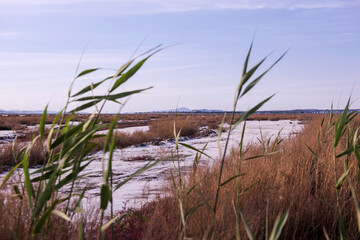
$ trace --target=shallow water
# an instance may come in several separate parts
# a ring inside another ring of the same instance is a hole
[[[165,158],[165,160],[142,174],[136,177],[121,188],[114,192],[114,209],[121,209],[126,202],[127,207],[135,207],[145,202],[149,199],[154,199],[157,195],[161,193],[161,189],[165,182],[171,168],[173,168],[173,162],[168,159],[172,151],[175,152],[175,144],[170,141],[164,141],[157,145],[149,144],[145,146],[138,147],[134,146],[122,149],[115,150],[114,155],[113,167],[114,175],[114,184],[118,183],[148,162],[144,159],[158,159]],[[257,143],[257,137],[260,138],[260,128],[265,139],[271,137],[275,138],[281,128],[282,130],[280,136],[286,138],[300,132],[303,126],[297,121],[282,120],[278,121],[251,121],[247,122],[244,140],[244,144]],[[211,159],[203,155],[200,164],[212,165],[219,156],[219,151],[217,139],[217,133],[212,136],[181,141],[181,142],[192,146],[198,149],[202,149],[206,143],[207,146],[204,152],[213,158]],[[93,189],[89,191],[89,195],[95,196],[99,195],[99,187],[101,183],[101,163],[102,153],[98,153],[93,155],[96,160],[91,163],[86,172],[91,174],[82,180],[78,187],[89,186]],[[179,146],[179,154],[182,156],[181,167],[188,170],[192,165],[196,152],[183,146]],[[239,125],[231,134],[228,151],[232,147],[236,147],[239,143],[243,125]],[[223,150],[228,132],[222,132],[220,139],[220,145]],[[134,130],[129,127],[129,131]],[[96,201],[100,201],[98,197]]]
[[[165,183],[170,170],[173,166],[173,162],[168,159],[172,151],[175,152],[175,145],[173,141],[163,141],[155,145],[151,144],[140,146],[134,146],[122,149],[115,149],[113,159],[113,181],[115,186],[138,169],[145,165],[148,159],[166,159],[145,172],[137,176],[129,182],[124,185],[113,194],[115,210],[121,210],[125,205],[128,207],[136,207],[149,200],[154,199],[157,195],[161,194],[161,189]],[[265,139],[271,137],[275,138],[281,128],[282,130],[280,136],[284,138],[290,137],[301,131],[303,126],[299,121],[282,120],[278,121],[247,121],[246,130],[244,140],[244,144],[257,143],[260,136],[260,129]],[[85,176],[77,182],[76,190],[80,191],[86,186],[88,190],[86,193],[87,203],[98,204],[100,199],[100,186],[102,182],[102,164],[101,166],[102,153],[100,152],[91,155],[94,159],[83,173]],[[212,158],[211,159],[203,155],[199,164],[209,165],[213,164],[219,156],[218,139],[216,131],[213,135],[205,137],[180,141],[201,150],[207,143],[207,146],[204,152]],[[185,171],[192,166],[196,152],[183,146],[179,146],[179,155],[182,156],[180,164]],[[229,143],[229,148],[238,146],[240,139],[243,125],[239,125],[232,133]],[[131,133],[135,131],[148,131],[149,127],[133,127],[117,130]],[[220,145],[223,150],[228,132],[223,132],[220,137]],[[65,187],[64,192],[69,191],[69,187]],[[0,175],[5,176],[6,172]]]
[[[10,142],[15,138],[16,134],[16,132],[12,130],[0,130],[0,143],[3,143]]]

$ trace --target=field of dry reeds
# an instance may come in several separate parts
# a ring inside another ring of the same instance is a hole
[[[27,143],[25,138],[13,147],[0,149],[4,156],[1,161],[9,163],[10,154],[14,165],[0,181],[0,238],[9,239],[188,239],[263,239],[267,240],[286,239],[360,239],[360,146],[358,112],[349,112],[350,98],[342,114],[335,116],[307,116],[301,119],[296,115],[289,118],[308,122],[302,132],[295,137],[280,139],[280,133],[271,140],[260,138],[260,145],[244,145],[243,140],[246,133],[246,121],[253,119],[279,120],[274,116],[254,114],[275,95],[269,96],[239,116],[236,111],[237,105],[251,90],[283,57],[285,53],[256,78],[254,74],[267,57],[248,70],[251,45],[244,63],[241,79],[236,89],[232,113],[222,121],[221,115],[196,116],[185,121],[185,115],[178,114],[173,121],[170,113],[158,117],[150,115],[145,119],[138,119],[129,126],[149,125],[150,129],[147,134],[137,133],[119,138],[115,130],[120,125],[126,126],[118,113],[112,118],[102,115],[103,108],[109,100],[118,103],[128,96],[146,91],[152,87],[119,93],[119,87],[131,78],[149,58],[164,48],[160,45],[141,55],[142,59],[133,58],[123,65],[111,76],[87,86],[75,94],[72,87],[76,80],[100,69],[90,69],[80,72],[69,87],[67,100],[61,112],[49,118],[46,107],[40,118],[37,132]],[[164,190],[165,197],[156,199],[137,210],[128,209],[118,212],[114,212],[114,191],[122,191],[124,184],[163,160],[150,161],[119,182],[113,182],[113,154],[115,148],[146,141],[150,141],[172,137],[176,146],[171,155],[174,165]],[[178,142],[181,136],[195,136],[199,126],[216,126],[220,124],[218,131],[222,133],[224,121],[229,124],[225,146],[222,150],[222,157],[212,166],[200,166],[199,162],[206,151]],[[83,200],[87,187],[79,191],[74,185],[83,178],[84,170],[92,161],[91,152],[102,149],[101,168],[101,184],[98,189],[100,202],[94,207],[85,207]],[[184,171],[180,166],[179,146],[189,148],[196,152],[192,169]],[[8,122],[8,118],[0,121],[3,128],[16,130],[26,124],[34,125],[35,121],[30,117],[25,120]],[[241,140],[237,148],[227,149],[231,133],[239,124],[243,124]],[[109,84],[109,90],[102,95],[93,94],[94,89],[105,82]],[[96,112],[76,118],[76,114],[95,106]],[[38,169],[29,170],[35,159],[43,163]],[[97,133],[108,129],[106,137]],[[79,104],[70,111],[71,103]],[[45,127],[46,123],[52,123],[50,128]],[[79,121],[76,125],[70,122]]]
[[[284,139],[276,148],[274,154],[244,161],[242,166],[241,187],[243,193],[239,198],[239,202],[242,213],[253,232],[256,239],[264,239],[266,232],[266,217],[268,213],[270,230],[278,215],[291,207],[286,223],[281,234],[281,239],[323,239],[325,230],[330,239],[337,239],[339,235],[339,215],[336,209],[337,197],[334,179],[333,135],[328,133],[326,126],[320,127],[323,116],[319,115],[306,124],[302,132],[295,137]],[[179,239],[183,230],[180,222],[181,216],[176,191],[169,178],[169,184],[163,187],[167,197],[158,199],[146,205],[141,209],[137,211],[149,220],[147,222],[135,215],[126,218],[115,225],[115,236],[126,236],[126,239]],[[234,179],[222,187],[220,195],[214,230],[214,239],[236,239],[236,216],[234,212],[234,201],[237,197],[236,190],[238,182]],[[220,162],[211,167],[201,167],[195,172],[187,173],[185,189],[197,184],[197,188],[187,196],[186,207],[190,208],[205,199],[212,205],[217,184],[218,171]],[[18,226],[12,231],[21,232],[27,232],[26,225],[21,224],[31,220],[28,207],[22,205],[23,203],[14,197],[1,200],[0,210],[2,217],[0,228],[1,236],[12,238],[9,226]],[[358,239],[360,234],[357,228],[356,209],[349,184],[345,182],[339,193],[339,199],[346,228],[346,239]],[[212,212],[204,203],[194,213],[187,224],[187,236],[195,239],[201,239],[211,221]],[[54,239],[77,239],[78,229],[60,218],[54,218],[54,223],[50,223],[44,238],[40,235],[38,239],[45,239],[50,236]],[[84,219],[88,228],[86,232],[87,239],[96,239],[97,226],[99,213],[89,212]],[[261,155],[268,151],[265,145],[249,145],[244,148],[244,159]],[[225,161],[223,176],[223,181],[230,178],[234,175],[234,162],[230,154]],[[351,170],[348,177],[354,180],[352,184],[357,194],[360,192],[360,179],[358,169],[354,166]],[[343,163],[339,163],[338,177],[344,173]],[[346,144],[343,140],[338,147],[338,152],[346,148]],[[246,228],[242,225],[240,233],[246,239]],[[349,163],[357,162],[355,156],[350,156]],[[22,217],[19,223],[13,222],[20,213]],[[234,149],[234,157],[238,154],[239,149]],[[58,231],[63,231],[64,235],[57,235]],[[308,148],[314,150],[315,156]]]
[[[270,230],[279,214],[285,212],[291,206],[287,220],[281,235],[281,239],[323,239],[325,230],[331,239],[339,239],[339,215],[336,209],[337,199],[334,176],[333,141],[331,134],[324,134],[328,130],[323,126],[318,139],[322,116],[318,116],[306,125],[301,133],[294,138],[284,139],[276,148],[275,154],[244,161],[242,167],[242,174],[239,182],[234,180],[226,184],[221,190],[214,228],[215,232],[214,239],[236,239],[236,216],[234,210],[234,202],[237,198],[236,187],[240,182],[242,194],[238,197],[240,208],[256,239],[265,239],[266,231],[266,217],[268,213]],[[149,221],[144,232],[144,239],[178,239],[183,229],[179,222],[181,218],[176,190],[170,181],[167,190],[169,197],[160,199],[153,203],[154,211],[149,217]],[[213,205],[220,162],[214,166],[198,169],[195,175],[190,173],[186,188],[198,183],[197,188],[191,192],[187,198],[186,207],[190,208],[206,200]],[[360,234],[356,217],[356,209],[349,184],[346,182],[339,192],[339,200],[346,228],[346,239],[359,239]],[[201,239],[211,222],[212,210],[205,204],[200,206],[188,221],[187,228],[187,236],[194,239]],[[222,182],[234,175],[234,162],[231,156],[227,156],[225,163]],[[262,154],[267,150],[260,146],[245,146],[243,159]],[[352,183],[357,194],[360,192],[360,181],[359,168],[353,167],[347,177],[354,179]],[[344,160],[338,163],[338,177],[344,173]],[[242,238],[247,238],[246,229],[242,223],[241,232]],[[354,155],[347,161],[357,165],[357,161]],[[342,150],[346,148],[344,141],[337,149]],[[316,153],[317,157],[309,150],[305,143]]]
[[[134,145],[146,143],[157,143],[160,141],[170,139],[174,137],[173,128],[175,113],[138,113],[136,114],[122,114],[116,125],[118,129],[129,127],[142,126],[149,126],[149,131],[136,131],[132,133],[128,133],[118,132],[115,145],[116,148],[122,148]],[[14,146],[11,144],[0,144],[0,173],[9,168],[16,165],[13,155],[19,153],[20,149],[33,139],[37,135],[38,129],[25,130],[27,126],[35,126],[41,121],[41,115],[24,115],[10,114],[12,115],[0,116],[0,125],[6,129],[15,130],[19,133]],[[218,128],[223,118],[223,114],[214,113],[206,114],[191,114],[179,113],[177,116],[177,129],[182,127],[181,136],[188,137],[200,137],[208,132],[199,132],[199,127],[205,126],[209,130]],[[256,121],[265,120],[275,121],[285,119],[297,120],[305,122],[315,117],[310,114],[254,114],[247,119]],[[44,157],[38,141],[33,147],[29,156],[29,160],[30,166],[35,166],[43,163]],[[104,145],[105,137],[94,140],[98,145],[92,151],[98,151],[103,149]],[[103,123],[108,123],[116,116],[110,114],[100,115],[100,121]],[[73,117],[73,121],[82,121],[91,115],[80,114]],[[55,117],[52,113],[47,116],[47,124],[51,124]],[[230,122],[230,116],[226,116],[225,122]],[[49,131],[45,128],[45,137]],[[235,116],[238,118],[242,115],[239,114]]]

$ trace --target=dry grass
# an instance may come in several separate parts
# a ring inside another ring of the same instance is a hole
[[[116,148],[122,148],[134,145],[151,142],[155,143],[164,140],[169,139],[173,137],[173,129],[174,119],[169,118],[163,119],[163,118],[151,121],[149,121],[149,131],[145,132],[141,131],[136,131],[132,133],[126,133],[118,132],[116,139]],[[177,122],[177,127],[179,130],[182,126],[181,136],[194,137],[198,136],[198,128],[207,122],[203,121],[198,121],[198,119],[187,119],[182,115]],[[12,166],[16,165],[13,155],[12,144],[0,144],[0,173]],[[30,166],[35,166],[44,163],[44,154],[38,141],[31,150],[29,161],[30,161]],[[31,141],[37,133],[37,130],[22,133],[18,138],[18,140],[15,145],[15,155],[19,152],[21,148]],[[93,151],[103,150],[105,138],[99,138],[94,140],[98,145]],[[138,122],[131,122],[137,126]],[[125,126],[129,126],[128,122]]]
[[[116,133],[117,136],[115,146],[119,148],[122,148],[134,145],[151,142],[156,144],[161,141],[173,138],[174,134],[173,131],[174,119],[168,119],[164,120],[162,119],[160,120],[150,121],[149,127],[149,131],[136,131],[132,133],[126,133],[120,132]],[[192,120],[183,118],[180,118],[177,122],[177,129],[182,128],[181,136],[191,137],[195,137],[199,136],[198,130],[200,126],[204,126],[201,124],[203,123],[196,120]],[[104,138],[100,138],[95,141],[99,144],[95,150],[101,150],[103,147]]]
[[[31,218],[30,210],[27,202],[20,199],[13,189],[7,189],[7,191],[2,191],[0,195],[0,239],[13,240],[17,239],[28,240],[33,239],[29,225]],[[46,240],[50,239],[55,240],[64,240],[79,239],[79,231],[80,221],[82,221],[84,228],[84,239],[93,240],[97,239],[97,234],[99,223],[99,215],[100,213],[96,206],[88,206],[85,210],[82,219],[74,219],[72,224],[63,219],[53,215],[44,230],[39,234],[37,234],[35,239],[40,240]],[[151,205],[145,205],[139,210],[135,210],[120,221],[114,224],[114,239],[120,239],[135,240],[142,239],[143,231],[146,221],[139,215],[148,216],[153,210]],[[110,239],[111,235],[111,229],[109,228],[105,234],[105,239]],[[129,209],[123,209],[114,215],[119,215]],[[109,215],[105,219],[110,220]]]
[[[324,239],[323,227],[332,239],[337,239],[339,235],[338,227],[339,217],[337,211],[325,203],[324,200],[332,205],[336,205],[336,195],[334,185],[334,164],[332,156],[332,142],[331,133],[322,137],[322,144],[318,143],[317,135],[320,124],[320,116],[302,116],[302,120],[310,121],[304,128],[303,132],[295,138],[283,140],[276,155],[245,161],[242,170],[246,175],[241,178],[242,190],[257,182],[255,186],[241,196],[239,200],[241,209],[257,239],[264,239],[265,230],[266,200],[269,196],[270,207],[269,211],[271,228],[278,214],[283,212],[292,204],[290,214],[281,236],[282,239]],[[170,184],[164,189],[169,197],[163,198],[151,203],[140,210],[150,221],[146,224],[136,218],[129,218],[115,227],[117,236],[122,239],[179,239],[181,232],[179,205],[173,189]],[[6,239],[14,239],[14,232],[19,239],[29,239],[27,226],[30,219],[29,209],[25,206],[19,205],[20,201],[15,197],[1,195],[0,200],[0,213],[2,217],[0,223],[0,235]],[[215,227],[215,239],[235,239],[235,215],[232,205],[236,198],[236,182],[235,180],[222,187],[220,197]],[[206,199],[213,205],[217,182],[219,163],[211,167],[201,167],[195,176],[189,173],[187,185],[191,186],[205,176],[197,188],[188,196],[185,208],[189,208]],[[170,118],[151,120],[149,133],[137,132],[121,136],[117,139],[127,139],[116,143],[121,147],[136,143],[153,141],[160,138],[165,139],[173,136],[172,128],[174,120]],[[342,187],[340,193],[340,199],[347,228],[347,239],[360,239],[360,234],[357,230],[354,204],[348,187]],[[211,211],[204,205],[198,209],[190,219],[188,225],[188,235],[196,239],[201,239],[211,220]],[[54,239],[76,239],[78,229],[62,220],[54,216],[50,222],[43,236],[50,237]],[[212,118],[200,117],[189,119],[184,123],[185,116],[178,118],[178,128],[184,124],[183,134],[195,135],[199,126],[208,124],[212,121],[216,124],[222,116],[218,115]],[[90,216],[85,218],[87,229],[87,239],[96,238],[98,217],[91,218],[93,213],[86,213]],[[226,159],[223,177],[223,181],[234,175],[234,167],[230,156]],[[0,165],[12,158],[11,147],[3,144],[0,159]],[[260,146],[246,146],[246,157],[262,154],[264,150]],[[353,166],[351,173],[356,192],[360,193],[360,179]],[[328,167],[315,158],[305,146],[305,142],[311,147],[328,166]],[[41,155],[40,146],[37,146],[29,158],[43,159]],[[20,210],[22,215],[20,223],[13,222]],[[245,228],[241,228],[242,237],[246,238]],[[342,174],[344,167],[340,167],[338,175]],[[345,146],[338,146],[338,151],[343,150]],[[39,235],[37,239],[46,239]],[[269,195],[266,194],[269,185]],[[109,237],[109,231],[105,235]]]
[[[31,220],[31,215],[29,207],[26,201],[22,201],[15,193],[13,189],[9,189],[6,191],[2,191],[0,195],[0,213],[2,217],[0,219],[0,239],[21,239],[25,240],[30,239],[34,239],[29,228],[29,223]],[[80,219],[75,219],[73,223],[70,223],[59,217],[53,215],[42,233],[35,236],[37,240],[46,240],[50,239],[57,240],[78,239],[79,230],[78,226],[79,226]],[[97,208],[89,207],[83,215],[83,222],[85,226],[85,239],[96,239],[96,234],[98,226],[98,219],[99,211],[93,210]],[[21,196],[26,198],[26,195]],[[20,192],[22,192],[20,188]]]
[[[331,204],[336,206],[336,198],[334,178],[334,165],[332,155],[332,140],[329,134],[322,139],[324,144],[320,147],[317,141],[317,134],[320,124],[319,117],[304,127],[303,132],[293,139],[287,139],[279,149],[279,153],[265,158],[246,161],[243,166],[243,171],[246,175],[241,178],[242,190],[258,181],[260,182],[240,197],[240,206],[252,229],[257,239],[264,239],[267,191],[267,183],[269,183],[270,219],[270,230],[278,214],[284,212],[292,204],[289,217],[281,236],[282,239],[324,239],[323,227],[327,231],[331,239],[337,239],[339,235],[338,225],[339,217],[337,211],[320,200],[325,200]],[[167,190],[171,197],[160,199],[154,203],[155,207],[146,230],[144,239],[179,239],[181,228],[178,203],[173,190],[170,186]],[[215,239],[235,239],[235,214],[232,206],[236,196],[236,181],[232,181],[223,187],[221,191],[215,226]],[[209,200],[210,206],[213,202],[216,189],[219,164],[214,166],[202,168],[195,177],[191,177],[187,186],[191,186],[202,177],[206,176],[197,189],[190,194],[186,204],[188,208],[205,199]],[[340,195],[344,217],[347,227],[348,239],[360,239],[360,234],[357,229],[356,213],[349,188],[341,188]],[[210,223],[212,214],[206,206],[201,206],[188,222],[188,236],[198,239],[202,237]],[[233,165],[230,157],[227,157],[223,178],[224,181],[234,175]],[[262,153],[262,149],[255,146],[247,146],[246,156],[252,156]],[[305,143],[315,149],[323,161],[327,163],[327,167],[316,159],[305,147]],[[360,180],[353,167],[351,174],[358,194],[360,190]],[[340,167],[339,177],[343,171],[343,167]],[[242,234],[245,239],[245,229],[242,229]],[[345,147],[341,146],[339,150]]]
[[[15,156],[22,150],[20,149],[30,143],[22,141],[18,141],[14,146],[14,148],[12,144],[4,144],[0,145],[0,173],[6,170],[7,170],[11,167],[16,165]],[[41,145],[39,141],[36,141],[33,147],[30,151],[29,158],[29,163],[31,167],[32,167],[43,164],[45,159],[45,152]]]
[[[150,130],[146,132],[138,131],[131,133],[133,134],[125,133],[117,133],[116,147],[122,148],[143,143],[151,142],[155,143],[159,141],[170,139],[174,137],[173,129],[175,114],[126,114],[121,116],[121,120],[118,124],[118,128],[148,125]],[[177,129],[183,128],[182,129],[180,136],[187,137],[199,137],[200,135],[198,129],[202,126],[208,126],[208,129],[217,129],[223,117],[223,114],[179,114],[177,117]],[[303,121],[307,121],[313,118],[313,115],[301,114],[297,115],[293,114],[277,114],[273,115],[265,114],[255,114],[250,117],[250,121],[253,120],[257,121],[264,120],[276,121],[282,119],[289,119]],[[112,115],[101,115],[101,121],[105,122],[109,122]],[[96,140],[99,145],[95,150],[101,150],[103,147],[103,139]],[[230,121],[230,116],[226,116],[226,121]],[[202,134],[206,134],[206,132],[202,132]],[[238,118],[241,115],[237,115]]]
[[[8,128],[10,130],[21,130],[26,129],[27,126],[34,126],[39,123],[41,118],[41,114],[34,114],[24,115],[14,114],[10,114],[8,115],[0,115],[0,126]],[[52,115],[48,115],[46,124],[47,123],[51,123],[55,116],[55,115],[50,114]]]
[[[118,128],[149,125],[153,121],[173,120],[175,113],[138,113],[134,114],[121,114],[120,118],[121,120],[118,124]],[[2,114],[0,117],[0,130],[24,130],[28,126],[34,126],[40,122],[41,114],[28,114],[24,115],[18,114]],[[190,119],[201,123],[207,125],[210,123],[215,123],[219,124],[223,116],[223,113],[211,113],[207,114],[201,113],[178,113],[179,119],[185,119],[186,117],[190,117]],[[274,120],[272,121],[283,119],[299,120],[301,121],[310,119],[314,116],[311,114],[254,114],[248,120]],[[100,121],[104,123],[110,123],[115,115],[111,114],[101,114]],[[73,121],[81,121],[88,118],[89,114],[78,114],[73,117]],[[47,114],[46,124],[51,124],[56,114]],[[226,119],[229,120],[229,115]],[[240,114],[236,115],[240,117]]]

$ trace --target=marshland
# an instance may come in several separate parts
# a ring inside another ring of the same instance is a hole
[[[165,239],[198,240],[237,239],[360,239],[360,160],[358,59],[359,41],[358,14],[360,5],[359,1],[272,1],[145,1],[10,1],[1,1],[0,59],[0,239],[28,240],[63,239]]]
[[[237,104],[285,54],[258,77],[251,78],[263,61],[251,68],[247,65],[253,48],[251,44],[246,58],[241,79],[236,89],[232,112],[228,114],[130,114],[103,115],[101,111],[108,101],[115,101],[148,90],[143,89],[113,94],[115,90],[131,78],[158,49],[153,49],[150,55],[135,63],[133,59],[119,68],[111,78],[107,78],[73,93],[70,85],[68,99],[62,111],[55,115],[49,115],[46,108],[41,116],[7,115],[1,117],[2,128],[8,135],[4,137],[1,146],[1,158],[2,176],[1,189],[2,237],[20,239],[106,239],[179,239],[231,239],[244,237],[272,239],[285,238],[350,238],[355,239],[359,237],[360,211],[357,194],[360,162],[357,116],[358,112],[350,110],[350,100],[341,114],[334,114],[332,109],[328,115],[262,115],[256,113],[272,96],[265,99],[247,111],[240,114],[236,112]],[[106,95],[81,96],[93,91],[95,87],[111,79]],[[89,69],[79,73],[72,83],[79,79],[99,69]],[[92,115],[78,113],[98,104]],[[82,103],[69,111],[72,102]]]

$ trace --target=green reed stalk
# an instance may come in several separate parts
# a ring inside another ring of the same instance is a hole
[[[221,183],[224,164],[227,152],[228,144],[230,139],[231,131],[237,127],[240,123],[246,121],[248,117],[254,113],[275,95],[273,95],[267,98],[243,114],[235,122],[235,115],[238,103],[240,99],[245,95],[271,70],[285,55],[287,51],[282,55],[265,71],[253,80],[248,83],[248,82],[254,74],[267,58],[267,57],[264,58],[248,71],[248,64],[250,56],[252,49],[253,43],[251,43],[244,65],[240,82],[236,90],[234,99],[233,104],[233,109],[230,122],[230,126],[228,134],[226,139],[224,151],[221,160],[219,172],[218,183],[216,189],[214,206],[213,207],[213,220],[209,228],[209,233],[210,231],[212,240],[214,236],[214,227],[217,209],[219,199],[220,189],[223,183]],[[239,172],[239,176],[241,175]]]

